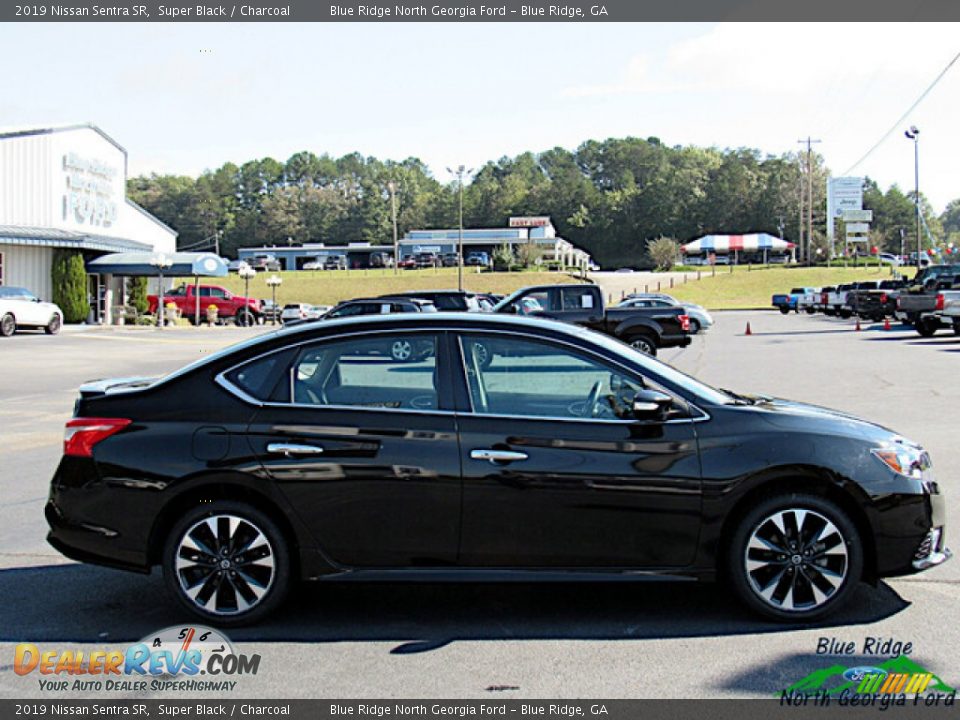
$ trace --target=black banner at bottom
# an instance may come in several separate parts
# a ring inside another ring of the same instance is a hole
[[[554,720],[589,718],[600,720],[686,720],[742,720],[756,718],[767,720],[819,718],[832,720],[837,717],[860,718],[893,712],[898,717],[939,717],[956,716],[955,694],[936,698],[884,696],[859,696],[853,701],[815,695],[765,700],[483,700],[229,700],[67,700],[33,701],[0,700],[0,718],[32,718],[38,720],[80,717],[184,718],[205,720],[209,718],[292,718],[296,720],[314,720],[370,718],[438,718],[444,720],[467,718],[502,718]]]

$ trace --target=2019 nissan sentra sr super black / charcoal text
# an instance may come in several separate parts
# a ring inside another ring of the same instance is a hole
[[[931,474],[929,457],[919,446],[876,425],[818,407],[713,389],[603,334],[550,321],[476,314],[417,314],[328,321],[272,332],[212,356],[161,379],[101,381],[82,387],[46,508],[51,544],[70,558],[145,572],[159,564],[175,599],[199,617],[225,625],[256,621],[279,606],[294,580],[387,579],[714,580],[723,575],[746,605],[773,619],[807,621],[839,608],[860,581],[916,572],[945,561],[943,499]],[[399,359],[389,351],[399,338],[415,350]]]

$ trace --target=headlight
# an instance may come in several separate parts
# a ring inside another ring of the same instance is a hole
[[[930,467],[930,458],[919,446],[907,443],[899,438],[883,447],[870,450],[873,455],[891,470],[903,476],[918,479],[922,478],[923,471]]]

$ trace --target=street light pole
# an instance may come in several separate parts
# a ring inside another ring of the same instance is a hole
[[[463,264],[464,260],[463,253],[463,197],[464,191],[463,178],[465,173],[470,174],[473,170],[467,170],[464,165],[459,165],[456,171],[447,168],[448,172],[457,176],[459,187],[459,220],[458,243],[458,289],[463,292]]]
[[[398,274],[399,270],[399,258],[398,235],[397,217],[396,194],[397,185],[394,181],[390,181],[387,186],[389,190],[391,199],[392,221],[394,256],[394,275]]]
[[[279,314],[276,299],[277,288],[282,282],[282,278],[279,276],[274,274],[265,281],[271,287],[272,293],[272,302],[271,325],[275,325]]]
[[[917,249],[916,264],[918,273],[921,269],[921,253],[922,249],[921,226],[921,212],[919,190],[919,154],[918,147],[919,131],[916,126],[912,126],[904,133],[908,139],[912,139],[914,143],[915,167],[915,200],[916,222]]]
[[[173,263],[167,256],[162,254],[154,255],[151,259],[151,265],[158,268],[158,285],[157,327],[162,328],[164,324],[164,317],[165,313],[164,302],[163,273],[164,268],[170,267]]]

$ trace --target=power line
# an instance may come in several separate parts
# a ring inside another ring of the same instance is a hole
[[[873,153],[893,132],[897,130],[904,121],[916,108],[934,88],[956,62],[960,57],[960,52],[958,52],[910,107],[903,113],[883,136],[855,163],[847,170],[842,175],[848,175]]]

